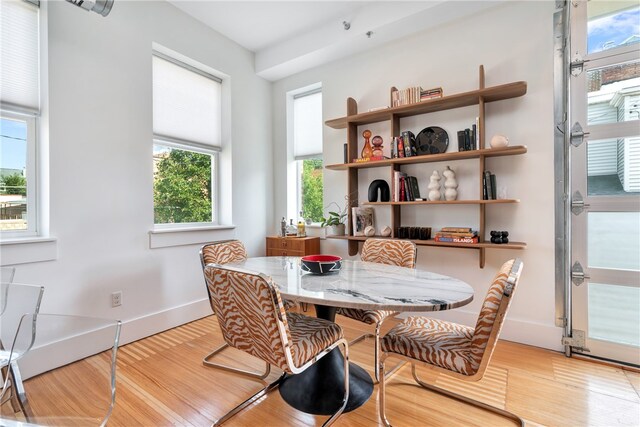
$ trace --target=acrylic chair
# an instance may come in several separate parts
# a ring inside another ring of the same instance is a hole
[[[56,373],[45,379],[38,377],[25,381],[26,392],[29,396],[30,409],[27,413],[21,407],[22,413],[3,410],[0,420],[17,421],[25,421],[42,426],[105,426],[114,408],[116,388],[116,359],[121,325],[120,321],[90,317],[39,313],[22,316],[12,343],[9,360],[11,364],[19,363],[25,372],[36,374],[54,369]],[[69,363],[67,358],[71,353],[74,360],[82,361],[65,366],[57,367]],[[8,380],[7,377],[0,399],[4,397]],[[110,350],[110,354],[87,358]]]
[[[200,259],[204,274],[205,265],[212,264],[217,264],[222,265],[230,263],[241,262],[247,259],[247,252],[242,242],[238,240],[224,240],[210,243],[203,245],[200,251]],[[213,350],[203,358],[203,365],[233,372],[237,372],[240,370],[228,366],[212,362],[211,359],[229,347],[228,344],[224,343]],[[297,306],[295,302],[284,300],[283,302],[286,310],[294,308]],[[209,299],[212,310],[215,314],[215,309],[209,288],[210,287],[206,286]],[[205,276],[205,286],[207,284]],[[269,373],[267,371],[265,378]]]
[[[44,290],[44,287],[31,285],[10,283],[0,283],[0,368],[4,382],[3,395],[10,400],[14,410],[19,410],[28,415],[30,409],[22,381],[20,370],[16,362],[10,363],[10,350],[21,318],[25,313],[38,314]]]
[[[370,238],[366,240],[363,246],[361,257],[362,261],[405,267],[410,268],[415,268],[417,252],[416,246],[413,242],[405,240],[383,239]],[[367,338],[374,338],[374,362],[375,370],[374,374],[376,384],[379,380],[377,367],[379,362],[380,346],[380,331],[384,321],[388,318],[399,314],[398,312],[385,310],[370,310],[350,308],[338,308],[337,313],[344,316],[363,323],[375,325],[374,334],[366,333],[351,341],[349,344],[353,345]]]
[[[475,328],[426,317],[411,317],[393,328],[384,336],[381,342],[383,353],[379,366],[380,388],[380,402],[379,406],[380,418],[386,426],[391,426],[385,414],[385,360],[390,357],[396,357],[411,363],[413,377],[420,386],[446,396],[501,415],[517,422],[524,426],[523,420],[515,414],[425,382],[417,375],[416,364],[424,365],[438,372],[466,381],[478,381],[483,377],[495,347],[508,309],[521,274],[523,263],[518,259],[506,261],[495,277],[484,300]]]
[[[0,283],[12,283],[15,275],[15,267],[0,267]]]
[[[339,345],[343,345],[344,353],[345,391],[341,407],[322,425],[327,426],[334,422],[345,409],[349,394],[349,367],[348,344],[343,335],[342,329],[335,323],[322,319],[310,317],[299,313],[286,313],[278,289],[267,276],[223,265],[210,264],[205,267],[205,275],[214,308],[224,339],[228,345],[243,351],[264,361],[266,365],[266,374],[256,373],[250,374],[244,371],[235,371],[259,379],[267,378],[272,364],[284,373],[276,380],[259,391],[214,422],[214,426],[220,425],[249,405],[279,386],[285,375],[301,373]]]

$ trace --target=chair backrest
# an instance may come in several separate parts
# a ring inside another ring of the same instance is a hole
[[[210,264],[205,267],[205,275],[213,307],[224,338],[229,345],[259,358],[291,374],[292,358],[290,344],[291,338],[284,307],[277,287],[266,276],[215,264]]]
[[[365,242],[362,249],[361,258],[362,261],[372,262],[411,268],[415,268],[417,252],[416,246],[413,242],[406,240],[368,238]]]
[[[44,287],[31,285],[11,283],[0,283],[0,350],[9,350],[21,319],[24,314],[38,314],[44,290]]]
[[[224,264],[244,261],[247,257],[247,252],[242,242],[238,240],[226,240],[222,241],[218,241],[206,244],[201,248],[200,256],[203,269],[208,264]]]
[[[488,364],[498,339],[504,320],[522,271],[523,265],[521,259],[513,259],[504,263],[494,278],[485,298],[476,324],[471,344],[471,364],[477,375],[482,375]]]
[[[30,382],[23,383],[29,400],[32,414],[25,414],[30,422],[39,425],[106,425],[115,404],[117,352],[121,327],[121,321],[71,315],[44,314],[40,313],[22,315],[10,346],[9,364],[20,360],[20,367],[23,372],[37,373],[55,368],[66,372],[48,378],[46,388],[36,381],[32,388]],[[73,360],[83,359],[110,350],[109,358],[101,356],[79,364],[55,367],[70,362],[63,357],[67,348],[73,348]],[[9,379],[7,375],[0,397],[0,401],[4,400],[4,394],[10,389],[7,385]],[[61,401],[75,403],[72,405],[59,405]],[[69,378],[84,378],[80,381],[70,381]],[[2,417],[11,415],[3,412]]]

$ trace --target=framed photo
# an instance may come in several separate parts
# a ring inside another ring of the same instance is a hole
[[[367,226],[375,227],[374,220],[374,207],[352,207],[352,218],[353,236],[364,236],[364,231]]]

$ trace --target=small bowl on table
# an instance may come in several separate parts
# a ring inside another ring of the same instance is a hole
[[[326,274],[332,272],[340,271],[342,258],[334,255],[309,255],[301,257],[301,269],[306,272],[309,272],[313,274]]]

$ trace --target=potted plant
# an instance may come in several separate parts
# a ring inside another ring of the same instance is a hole
[[[334,205],[338,208],[337,211],[328,211],[328,217],[323,217],[322,220],[321,226],[325,227],[330,226],[332,231],[332,235],[345,235],[345,222],[347,218],[347,206],[342,210],[337,203],[333,202],[328,206]]]

